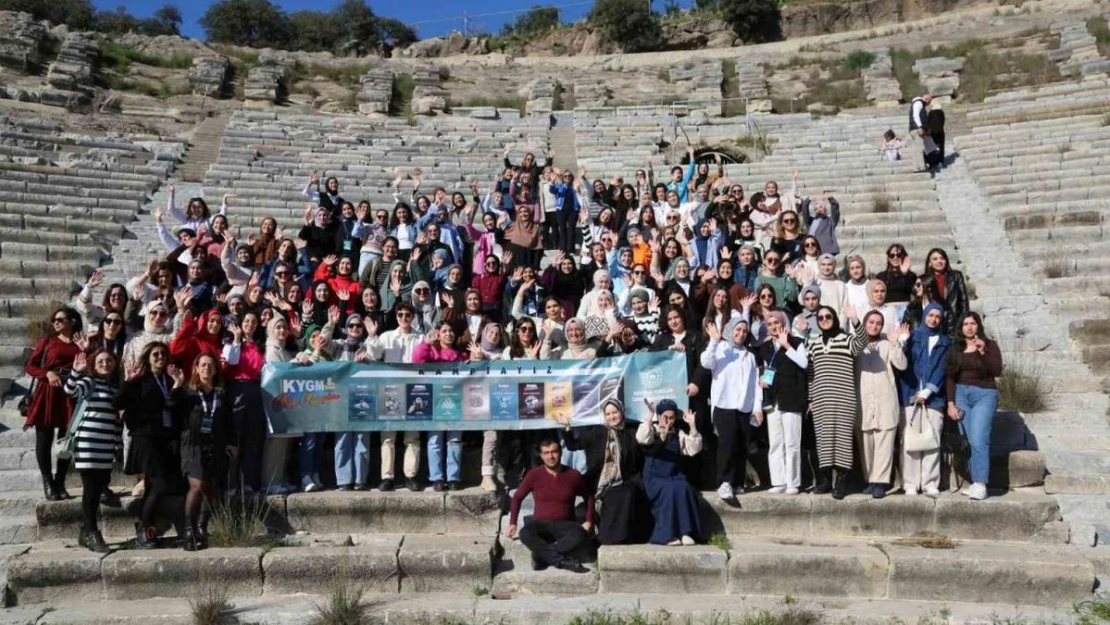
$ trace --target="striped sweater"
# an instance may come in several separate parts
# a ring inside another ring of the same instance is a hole
[[[116,450],[122,446],[122,435],[123,425],[118,413],[113,407],[113,402],[117,388],[108,382],[72,372],[66,381],[64,389],[67,394],[85,401],[84,417],[76,431],[76,445],[73,462],[76,470],[112,470]]]

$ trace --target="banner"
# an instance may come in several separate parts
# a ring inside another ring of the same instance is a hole
[[[556,428],[555,417],[570,416],[573,426],[601,423],[601,403],[612,398],[623,402],[627,419],[643,420],[646,414],[645,400],[674,399],[682,410],[687,406],[685,355],[670,350],[586,361],[547,361],[517,360],[464,363],[396,364],[337,362],[304,366],[288,363],[268,365],[263,369],[262,388],[266,412],[272,433],[437,430],[510,430]]]

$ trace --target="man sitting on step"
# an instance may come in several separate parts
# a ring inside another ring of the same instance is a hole
[[[534,570],[539,570],[551,566],[574,572],[584,573],[588,571],[571,553],[589,539],[594,519],[594,494],[587,486],[579,471],[561,465],[561,446],[554,438],[544,438],[539,447],[543,466],[534,468],[527,473],[512,498],[507,536],[513,539],[517,534],[517,525],[521,504],[529,493],[533,493],[534,507],[532,518],[520,532],[520,542],[531,551]],[[575,500],[580,495],[586,502],[586,521],[579,526],[575,516]]]

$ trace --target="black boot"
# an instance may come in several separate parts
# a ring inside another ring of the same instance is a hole
[[[816,483],[813,489],[813,494],[827,494],[832,491],[831,480],[832,469],[820,468],[815,476]]]
[[[185,551],[192,552],[198,550],[196,539],[196,531],[192,525],[186,527],[182,541],[182,547]]]
[[[86,545],[91,551],[99,553],[109,553],[110,549],[107,545],[99,529],[89,532],[88,541]]]
[[[59,501],[53,480],[50,478],[44,477],[43,479],[44,497],[46,501]]]
[[[78,544],[83,547],[88,547],[89,533],[86,528],[82,527],[79,532]]]
[[[137,548],[144,549],[155,549],[158,545],[156,535],[156,531],[154,527],[147,527],[143,525],[141,521],[136,521],[135,525],[136,529],[136,536],[135,543]]]
[[[56,471],[54,478],[55,491],[60,500],[67,500],[72,498],[70,494],[66,491],[65,482],[70,464],[70,460],[57,460]]]
[[[840,500],[844,499],[847,493],[847,488],[846,471],[839,469],[833,469],[833,479],[834,483],[832,493],[832,497],[835,499]]]
[[[202,511],[198,521],[194,529],[194,533],[196,544],[198,550],[205,550],[208,546],[208,528],[209,518],[206,511]]]

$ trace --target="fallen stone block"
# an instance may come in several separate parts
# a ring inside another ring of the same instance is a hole
[[[398,557],[400,572],[400,593],[455,592],[471,593],[478,589],[489,590],[492,584],[492,573],[494,537],[484,537],[405,535]]]
[[[671,594],[679,593],[720,594],[726,592],[728,571],[727,566],[728,554],[720,549],[708,546],[672,547],[653,545],[632,545],[628,546],[602,546],[598,553],[598,568],[600,577],[599,591],[604,593]]]
[[[885,596],[888,572],[888,559],[878,548],[862,543],[825,543],[813,541],[794,541],[780,540],[761,542],[740,540],[731,542],[728,567],[728,594],[789,596],[881,598]]]

